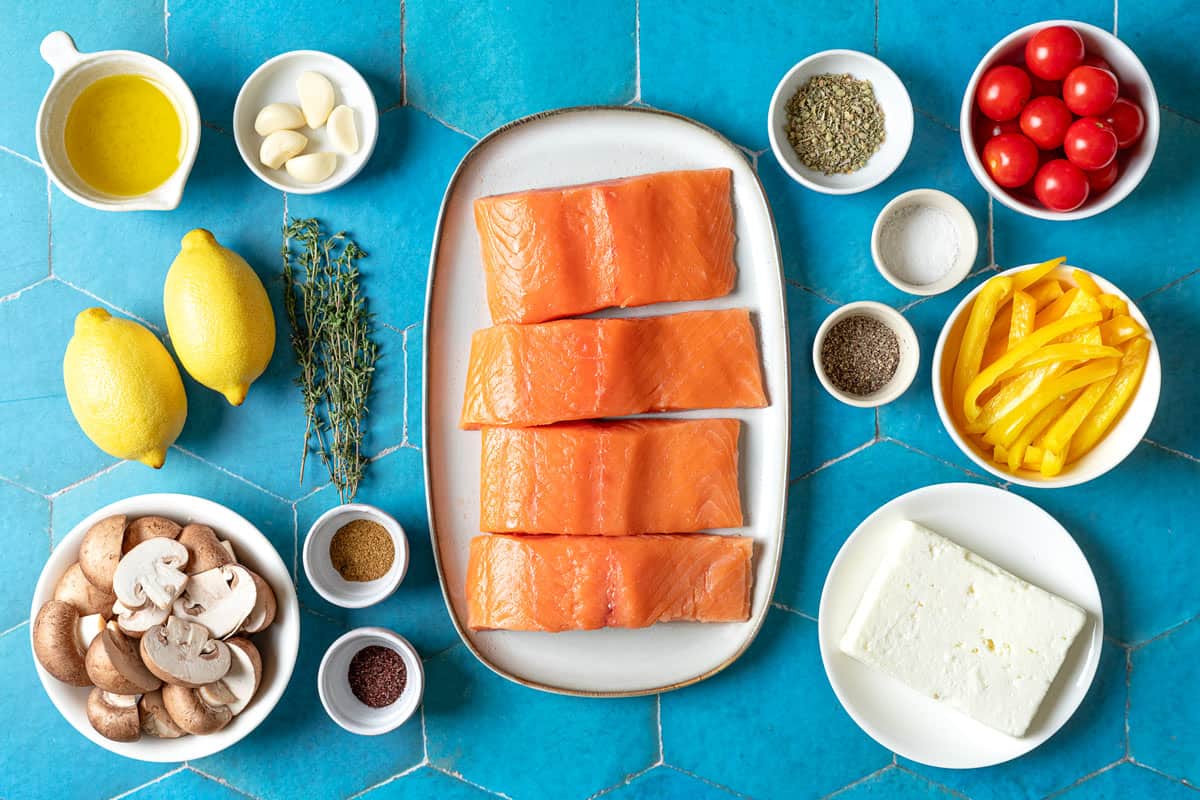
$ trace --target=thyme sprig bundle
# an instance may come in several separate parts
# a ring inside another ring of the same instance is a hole
[[[292,330],[290,340],[301,371],[295,382],[301,391],[306,420],[299,480],[303,483],[308,452],[316,452],[327,469],[343,503],[354,498],[367,461],[362,449],[372,380],[379,351],[372,337],[372,315],[367,311],[356,262],[367,254],[342,232],[324,237],[317,219],[293,219],[285,225],[282,251],[285,310]]]

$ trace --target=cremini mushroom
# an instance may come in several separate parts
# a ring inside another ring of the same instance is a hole
[[[252,613],[257,599],[257,591],[251,572],[239,565],[227,565],[193,575],[173,606],[173,615],[183,620],[202,624],[215,638],[222,639],[237,631]]]
[[[139,696],[112,693],[98,688],[93,688],[88,696],[86,708],[87,717],[96,731],[107,738],[115,741],[130,742],[138,740],[141,734],[141,726],[138,707]]]
[[[164,704],[172,720],[179,728],[188,733],[200,735],[213,733],[225,727],[234,716],[227,705],[210,706],[203,699],[197,689],[169,684],[163,687],[162,696]]]
[[[231,551],[226,550],[211,527],[194,523],[185,526],[179,536],[178,541],[188,549],[189,557],[186,573],[192,575],[230,564],[236,563]]]
[[[144,694],[138,704],[140,715],[140,723],[142,733],[159,738],[170,739],[182,737],[187,733],[177,726],[171,718],[165,706],[162,695],[162,690],[160,689]]]
[[[81,615],[100,614],[107,618],[112,615],[112,607],[115,600],[115,596],[92,585],[84,574],[78,562],[72,564],[60,578],[55,587],[53,599],[68,603],[75,607]]]
[[[271,625],[274,621],[277,609],[276,599],[273,591],[267,582],[256,573],[247,569],[253,580],[256,592],[255,603],[250,613],[241,626],[242,631],[249,634],[259,633]]]
[[[153,627],[164,623],[170,614],[170,608],[160,609],[149,603],[139,608],[131,609],[125,606],[118,600],[113,606],[112,611],[115,621],[123,633],[132,638],[139,638],[148,630]]]
[[[234,637],[227,640],[232,657],[229,671],[223,678],[211,684],[206,685],[197,690],[202,700],[208,705],[214,707],[223,705],[228,707],[234,716],[240,714],[254,697],[260,685],[262,673],[262,662],[260,654],[256,647],[250,640],[243,637]]]
[[[221,680],[231,667],[230,649],[225,642],[214,639],[203,625],[172,616],[163,624],[150,629],[141,639],[140,650],[142,660],[147,668],[166,683],[195,688]]]
[[[147,540],[153,538],[161,538],[176,539],[182,531],[182,527],[172,520],[159,516],[146,516],[136,518],[129,522],[125,534],[123,546],[125,553]]]
[[[82,541],[79,553],[79,564],[85,577],[94,586],[104,592],[111,593],[113,577],[123,551],[123,545],[126,523],[126,515],[115,515],[101,520],[90,527]]]
[[[86,650],[79,634],[80,617],[76,608],[68,603],[51,599],[40,608],[34,620],[32,634],[34,651],[38,661],[46,671],[62,682],[76,686],[90,686],[92,682],[86,669]]]
[[[92,614],[80,617],[78,625],[79,636],[81,644],[85,651],[99,634],[105,629],[107,622],[105,618],[99,614]]]
[[[189,579],[182,570],[189,558],[189,552],[185,546],[171,538],[155,537],[145,541],[130,550],[121,558],[113,577],[113,590],[117,599],[127,610],[139,609],[149,604],[158,609],[169,609]]]
[[[94,639],[87,651],[85,662],[88,676],[93,684],[106,691],[118,694],[139,694],[159,688],[161,680],[147,668],[139,656],[136,644],[122,633],[115,623],[111,623]]]
[[[229,540],[221,539],[219,542],[221,546],[227,553],[230,559],[230,563],[239,563],[232,544]]]

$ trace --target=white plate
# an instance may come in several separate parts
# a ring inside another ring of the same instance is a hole
[[[1103,625],[1101,598],[1089,564],[1071,536],[1055,519],[1032,502],[997,488],[978,484],[954,483],[923,487],[890,501],[864,520],[842,546],[826,577],[819,608],[819,643],[826,674],[841,704],[860,727],[880,744],[910,760],[941,768],[977,768],[1005,762],[1032,750],[1055,733],[1073,715],[1092,683],[1102,647]],[[880,559],[891,525],[904,518],[922,524],[1029,582],[1079,605],[1090,615],[1026,735],[1016,739],[912,690],[898,681],[843,654],[837,646]]]
[[[585,695],[631,695],[670,690],[708,677],[736,659],[752,641],[766,614],[778,571],[786,499],[789,420],[788,348],[780,256],[774,224],[763,189],[744,154],[714,131],[683,117],[630,106],[557,110],[519,120],[482,139],[465,157],[447,188],[432,253],[425,322],[424,403],[425,472],[431,534],[444,596],[461,638],[484,664],[507,678],[542,690]],[[748,307],[758,328],[769,407],[762,409],[686,412],[669,416],[737,418],[741,420],[740,484],[747,527],[735,531],[755,538],[754,586],[750,621],[733,624],[662,624],[639,630],[610,629],[559,634],[496,631],[474,632],[466,628],[465,576],[469,542],[479,531],[480,433],[459,430],[471,333],[492,323],[486,305],[480,247],[472,215],[472,201],[481,196],[524,189],[587,182],[658,171],[728,166],[733,171],[738,279],[734,293],[714,301],[666,304],[609,312],[605,316],[646,316],[705,308]]]
[[[299,607],[291,575],[273,545],[254,525],[232,510],[210,500],[183,494],[144,494],[120,500],[95,511],[75,526],[57,545],[42,570],[32,599],[31,620],[45,602],[51,599],[58,579],[77,558],[79,546],[88,529],[98,520],[117,514],[135,516],[162,515],[182,524],[195,521],[205,523],[233,545],[238,560],[267,581],[275,593],[277,609],[275,622],[265,631],[250,637],[262,653],[263,671],[261,686],[249,705],[222,730],[209,735],[164,739],[144,736],[137,742],[115,742],[96,733],[86,716],[86,702],[90,689],[70,686],[55,679],[34,660],[40,680],[52,702],[67,721],[84,736],[108,750],[128,758],[151,762],[174,762],[204,758],[237,743],[264,721],[282,696],[291,676],[298,653],[300,633]],[[32,624],[29,637],[32,648]]]

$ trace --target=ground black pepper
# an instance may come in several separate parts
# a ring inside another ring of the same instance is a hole
[[[373,708],[382,708],[395,702],[401,695],[406,685],[406,669],[402,656],[390,648],[377,645],[370,645],[358,651],[351,659],[348,670],[348,679],[353,694],[363,703]]]
[[[821,345],[820,358],[822,367],[826,375],[836,388],[852,395],[863,396],[876,392],[888,383],[895,374],[899,363],[899,341],[894,331],[873,317],[859,314],[847,317],[835,323],[828,331]]]

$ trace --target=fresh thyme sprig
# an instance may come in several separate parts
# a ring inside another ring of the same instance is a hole
[[[305,465],[310,450],[316,452],[327,469],[343,503],[354,498],[368,459],[362,453],[368,399],[379,350],[371,338],[372,320],[360,288],[357,261],[367,254],[342,232],[323,237],[317,219],[293,219],[285,226],[282,250],[285,310],[291,327],[291,343],[301,371],[295,382],[300,388],[306,423],[300,467],[300,483],[304,481]]]

